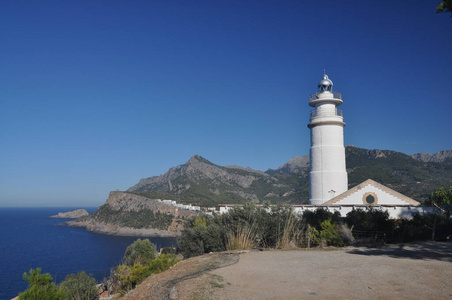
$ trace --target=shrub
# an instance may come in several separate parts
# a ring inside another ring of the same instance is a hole
[[[160,253],[163,254],[169,254],[176,255],[177,253],[177,248],[175,247],[163,247],[165,248],[161,248]]]
[[[212,218],[204,219],[199,218],[191,222],[187,222],[184,230],[178,242],[182,253],[186,258],[199,255],[210,252],[238,249],[248,249],[254,247],[274,247],[283,248],[297,245],[301,239],[303,224],[293,213],[292,208],[283,206],[273,207],[270,212],[263,208],[248,204],[241,208],[237,208],[231,209],[228,213],[221,215],[217,215]]]
[[[350,227],[353,226],[354,230],[365,231],[374,231],[389,232],[393,230],[394,226],[394,222],[389,219],[389,214],[387,211],[371,208],[367,211],[360,209],[352,210],[345,216],[345,221]]]
[[[124,257],[124,264],[118,266],[111,271],[110,280],[112,281],[115,291],[124,294],[129,290],[135,287],[152,274],[160,273],[178,262],[180,260],[173,254],[162,254],[158,256],[154,245],[147,239],[144,240],[138,239],[126,249]]]
[[[320,233],[320,237],[324,240],[326,241],[327,245],[342,247],[344,246],[344,242],[339,232],[339,226],[334,224],[333,224],[331,219],[330,219],[323,221],[321,224],[322,231]]]
[[[175,255],[169,254],[161,254],[155,259],[148,262],[148,268],[151,273],[154,274],[162,272],[168,269],[175,264],[180,261]]]
[[[92,276],[87,274],[83,271],[76,274],[71,274],[66,277],[64,281],[60,283],[60,287],[64,289],[67,294],[67,299],[74,300],[92,300],[97,299],[98,293],[96,286],[96,280]]]
[[[156,258],[157,253],[155,245],[151,243],[149,239],[140,240],[142,239],[137,239],[134,243],[128,246],[125,252],[123,259],[124,264],[128,266],[132,266],[137,263],[143,263],[148,260]]]
[[[116,276],[120,283],[119,289],[124,293],[129,290],[134,288],[135,286],[139,284],[150,275],[153,274],[147,265],[143,265],[138,262],[132,266],[122,265],[117,266],[116,270],[117,270]]]
[[[186,227],[182,233],[178,241],[179,246],[181,250],[182,255],[186,258],[201,255],[205,253],[211,252],[222,251],[226,250],[224,239],[225,239],[225,229],[213,222],[209,220],[209,224],[205,227],[201,226]]]
[[[302,216],[303,222],[307,225],[308,223],[311,227],[315,227],[319,232],[322,228],[321,223],[327,220],[331,220],[332,223],[337,224],[341,223],[341,217],[339,212],[332,213],[327,210],[320,208],[319,208],[314,211],[309,211],[307,210],[303,212]]]
[[[207,221],[206,217],[198,217],[196,218],[195,218],[193,222],[193,226],[202,226],[206,227],[207,225]]]

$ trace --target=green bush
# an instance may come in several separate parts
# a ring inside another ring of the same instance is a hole
[[[116,270],[116,275],[119,280],[120,284],[120,290],[125,293],[127,291],[133,288],[140,283],[150,275],[152,274],[151,270],[147,266],[142,264],[138,262],[132,266],[122,265],[117,266]]]
[[[390,242],[402,243],[425,240],[447,241],[450,240],[452,232],[452,219],[448,218],[445,214],[438,215],[432,214],[421,215],[417,214],[410,220],[402,219],[395,221],[395,228],[392,233]]]
[[[335,224],[333,224],[331,219],[330,219],[323,221],[321,224],[322,231],[320,233],[320,237],[324,240],[326,241],[327,245],[339,247],[343,247],[345,245],[343,240],[339,232],[339,226]]]
[[[83,271],[76,274],[71,274],[66,277],[64,281],[60,283],[60,287],[66,291],[67,295],[67,299],[72,300],[92,300],[97,299],[98,295],[98,290],[96,287],[96,280],[92,276],[87,274]]]
[[[56,286],[51,275],[48,273],[41,274],[41,268],[31,269],[28,274],[24,272],[23,277],[29,284],[28,288],[23,292],[19,294],[19,300],[62,300],[66,299],[66,294],[64,290]]]
[[[156,259],[150,260],[147,264],[148,268],[152,274],[154,274],[162,272],[168,269],[175,264],[180,261],[175,255],[171,254],[160,254]]]
[[[351,227],[353,226],[353,230],[364,231],[369,231],[367,232],[376,231],[390,233],[394,228],[394,221],[389,218],[389,212],[378,209],[371,208],[367,210],[359,209],[352,210],[348,213],[345,218],[345,222]]]
[[[312,227],[316,228],[318,231],[322,230],[322,226],[321,225],[323,221],[330,220],[334,224],[340,224],[342,221],[341,217],[339,212],[332,213],[325,209],[319,208],[314,211],[310,211],[308,210],[304,211],[302,215],[303,222],[305,225],[309,225],[308,224]]]
[[[177,251],[177,248],[175,247],[163,247],[165,248],[161,248],[161,254],[169,254],[176,255]]]
[[[123,263],[128,266],[132,266],[137,263],[144,263],[148,260],[155,258],[157,254],[156,247],[153,243],[151,243],[149,239],[137,239],[136,241],[127,247],[123,259]]]
[[[178,241],[178,244],[181,250],[182,255],[186,258],[201,255],[205,253],[222,251],[226,250],[225,241],[225,229],[210,219],[207,226],[202,225],[190,227],[186,227],[183,232]]]
[[[265,248],[274,247],[282,248],[291,246],[297,244],[301,238],[300,235],[303,225],[299,219],[293,215],[292,208],[281,206],[273,207],[270,212],[265,209],[248,203],[245,207],[231,209],[228,213],[205,219],[205,221],[196,220],[191,222],[187,222],[184,230],[178,242],[181,252],[185,258],[200,255],[211,252],[224,251],[228,249],[243,249],[253,247],[261,247]]]
[[[129,290],[135,287],[152,274],[160,273],[178,262],[180,260],[173,254],[162,254],[157,257],[156,246],[147,239],[142,240],[138,239],[126,249],[124,256],[124,264],[120,265],[113,269],[110,278],[117,292],[124,294]]]

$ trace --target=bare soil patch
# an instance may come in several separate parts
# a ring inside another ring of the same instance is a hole
[[[392,245],[376,248],[345,248],[339,249],[252,251],[240,254],[231,252],[210,254],[189,259],[181,262],[166,272],[149,277],[143,284],[127,295],[124,299],[281,299],[403,299],[452,299],[452,243],[419,243],[411,244]]]

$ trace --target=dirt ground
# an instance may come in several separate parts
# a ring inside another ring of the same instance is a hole
[[[252,251],[245,253],[215,253],[189,259],[181,262],[167,271],[150,277],[135,290],[126,295],[125,299],[179,299],[183,300],[234,299],[384,299],[452,299],[452,243],[419,243],[417,244],[393,245],[376,248],[351,248],[335,249]]]

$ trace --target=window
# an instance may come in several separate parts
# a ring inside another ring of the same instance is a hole
[[[364,204],[367,205],[374,205],[378,204],[378,199],[376,194],[371,192],[369,192],[364,194],[362,199]]]
[[[373,204],[375,202],[375,198],[371,195],[368,195],[366,198],[366,202],[369,204]]]

